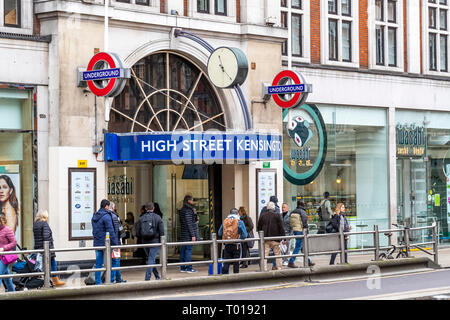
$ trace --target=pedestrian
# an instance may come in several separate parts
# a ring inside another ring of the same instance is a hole
[[[17,243],[13,230],[7,226],[7,219],[5,213],[0,213],[0,252],[10,251],[14,250]],[[6,292],[14,292],[15,288],[11,278],[3,278],[3,283],[6,287]],[[0,275],[10,274],[9,268],[10,266],[9,264],[5,264],[0,258]]]
[[[343,203],[338,203],[336,206],[334,213],[330,220],[334,230],[334,232],[340,232],[341,228],[343,229],[343,232],[348,232],[352,229],[350,225],[349,225],[345,215],[345,207]],[[337,255],[337,253],[332,253],[330,261],[330,265],[334,265],[335,259]],[[344,249],[347,250],[347,248],[348,236],[344,236]],[[344,263],[348,263],[347,251],[346,253],[345,251],[344,259]]]
[[[287,203],[283,203],[282,206],[282,217],[284,225],[283,224],[286,236],[293,234],[291,229],[289,220],[290,216],[289,207]],[[291,239],[287,240],[286,239],[281,241],[280,249],[281,254],[284,255],[290,254],[291,250],[294,246],[292,243],[295,243],[295,239]],[[282,257],[282,265],[287,267],[289,259],[288,257],[284,257],[283,259]],[[281,245],[282,245],[287,249],[283,250],[282,251],[282,247]]]
[[[114,230],[116,235],[117,235],[118,240],[120,241],[121,237],[120,236],[123,229],[122,225],[121,224],[119,216],[114,202],[110,202],[110,210],[113,223]],[[114,249],[112,255],[112,261],[111,265],[113,268],[120,267],[120,257],[121,253],[120,249]],[[111,271],[111,283],[115,283],[113,282],[120,283],[124,283],[127,281],[122,279],[120,270],[115,270],[117,271]]]
[[[246,207],[242,206],[238,209],[240,218],[243,222],[244,223],[247,234],[247,238],[254,238],[253,229],[254,229],[254,225],[252,220],[250,216],[247,215]],[[249,242],[242,242],[242,258],[246,258],[250,257],[250,251]],[[249,261],[244,261],[242,262],[241,263],[241,268],[247,268],[249,263],[247,262]]]
[[[91,219],[93,238],[94,238],[93,245],[95,247],[100,247],[105,246],[105,240],[108,233],[111,245],[112,246],[119,245],[119,241],[116,233],[114,229],[112,217],[110,211],[110,203],[107,199],[103,199],[100,204],[100,208],[93,216],[92,221]],[[104,250],[96,250],[96,268],[102,268],[104,261]],[[95,284],[98,285],[102,284],[101,272],[95,272]]]
[[[135,221],[134,216],[132,212],[127,212],[125,222],[124,227],[128,234],[127,237],[127,239],[134,239],[135,237]]]
[[[134,257],[138,257],[142,258],[143,261],[142,262],[144,265],[147,261],[147,256],[145,252],[144,248],[137,248],[133,254]],[[142,205],[140,211],[140,217],[146,213],[145,205]],[[136,243],[137,244],[142,244],[142,239],[136,235],[137,240]]]
[[[219,229],[218,234],[224,240],[244,239],[247,237],[247,233],[244,222],[240,218],[238,209],[233,208]],[[242,254],[242,248],[241,243],[225,243],[224,250],[223,259],[236,259],[241,258]],[[229,274],[229,267],[230,263],[224,262],[222,270],[222,274]],[[235,261],[237,262],[233,262],[233,273],[235,274],[239,273],[239,261]]]
[[[269,202],[273,202],[275,207],[274,211],[277,213],[281,213],[280,207],[278,205],[278,200],[277,196],[274,195],[270,197]],[[264,207],[263,207],[260,213],[260,217],[266,210],[267,212],[267,206],[266,206]]]
[[[323,195],[325,197],[324,198],[320,203],[320,213],[321,213],[320,217],[319,217],[321,221],[325,221],[328,222],[333,214],[333,212],[331,208],[331,203],[329,199],[330,193],[326,191]]]
[[[52,235],[52,231],[48,223],[49,214],[47,210],[39,210],[35,217],[33,226],[34,244],[34,249],[44,249],[44,242],[47,241],[49,242],[49,248],[54,250],[54,241]],[[56,256],[55,252],[51,252],[51,271],[57,271],[57,267]],[[52,279],[53,285],[56,287],[65,285],[65,282],[59,280],[59,276],[53,276]]]
[[[163,214],[158,203],[156,201],[154,204],[155,207],[154,212],[162,218],[163,216]]]
[[[257,225],[257,231],[264,231],[264,237],[270,237],[285,236],[285,233],[282,220],[281,215],[275,212],[275,205],[273,202],[269,202],[267,206],[267,211],[263,212],[260,216]],[[268,257],[271,248],[273,251],[275,256],[280,255],[280,240],[265,241],[265,257]],[[281,270],[281,263],[280,259],[276,259],[276,267],[272,266],[272,270]],[[268,260],[264,259],[264,268],[267,272],[267,261]]]
[[[141,216],[138,221],[136,225],[136,236],[141,237],[143,244],[152,244],[161,242],[160,237],[164,235],[164,226],[161,217],[154,212],[155,207],[153,202],[149,202],[145,205],[146,213]],[[158,245],[154,247],[146,247],[145,251],[148,257],[147,264],[151,265],[155,264],[158,253],[160,248]],[[147,281],[151,280],[151,276],[152,272],[154,273],[157,281],[161,278],[158,273],[153,272],[157,268],[151,267],[146,270],[145,279]]]
[[[200,240],[199,234],[198,223],[198,217],[195,209],[193,203],[193,197],[189,195],[186,195],[183,202],[183,206],[179,213],[180,225],[181,228],[180,233],[180,242],[194,242]],[[181,247],[180,254],[180,262],[191,262],[191,257],[193,245],[185,245]],[[196,273],[197,271],[190,265],[184,265],[180,267],[180,272]]]
[[[297,200],[297,208],[291,212],[290,217],[290,226],[294,235],[302,235],[306,232],[308,228],[307,217],[305,209],[305,203],[301,200]],[[293,255],[297,254],[301,251],[303,242],[303,238],[297,238],[296,240],[295,247],[293,251]],[[296,256],[291,257],[288,263],[288,267],[293,268],[298,268],[295,264]],[[311,266],[316,265],[308,258],[308,265]]]

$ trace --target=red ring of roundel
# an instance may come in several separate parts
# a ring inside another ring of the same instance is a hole
[[[87,70],[88,71],[93,71],[93,68],[96,63],[103,60],[109,64],[110,68],[116,68],[116,65],[113,58],[108,54],[104,52],[100,52],[93,56],[88,65]],[[112,90],[114,87],[115,83],[117,79],[113,78],[109,80],[108,85],[104,88],[99,88],[95,86],[94,81],[90,80],[91,81],[87,81],[88,86],[92,93],[93,93],[98,96],[105,96],[109,94]]]
[[[294,84],[301,84],[301,82],[297,74],[294,72],[290,70],[284,70],[277,74],[272,83],[272,86],[278,85],[281,79],[286,78],[291,78],[294,82]],[[274,100],[277,105],[283,108],[289,108],[297,104],[298,102],[301,98],[302,93],[298,92],[296,93],[295,93],[292,99],[288,101],[284,101],[280,98],[278,94],[274,94],[273,97]]]

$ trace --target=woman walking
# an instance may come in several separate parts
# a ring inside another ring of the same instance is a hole
[[[246,208],[242,206],[240,206],[238,211],[240,218],[244,223],[248,236],[246,237],[251,238],[253,238],[253,231],[254,225],[251,218],[247,215]],[[250,257],[249,246],[249,242],[242,242],[242,258],[246,258]],[[247,268],[248,266],[248,261],[245,261],[241,262],[241,268]]]
[[[330,220],[334,230],[334,232],[339,232],[341,227],[343,230],[343,232],[348,232],[351,230],[351,226],[349,225],[347,220],[345,216],[345,207],[343,203],[338,203],[336,206],[334,213]],[[334,264],[337,253],[332,253],[330,261],[330,265]],[[345,236],[344,241],[344,247],[346,251],[347,249],[348,236]],[[348,263],[347,254],[347,252],[345,252],[344,259],[345,263]]]
[[[7,221],[5,213],[0,213],[0,252],[9,251],[13,251],[17,243],[12,229],[7,226]],[[4,278],[3,281],[6,287],[7,292],[11,292],[15,291],[15,289],[11,278]],[[5,264],[0,258],[0,274],[3,275],[10,273],[8,264]]]
[[[53,241],[52,232],[48,224],[48,210],[39,210],[34,220],[33,228],[34,240],[34,249],[44,249],[44,241],[49,241],[49,245],[50,249],[54,249],[54,245]],[[51,252],[51,271],[57,271],[56,254],[53,252]],[[53,285],[56,287],[60,286],[65,285],[65,282],[59,280],[58,276],[52,277]]]

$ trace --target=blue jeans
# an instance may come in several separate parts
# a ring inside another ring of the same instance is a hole
[[[150,265],[155,264],[156,258],[157,255],[159,251],[159,247],[149,247],[151,248],[146,248],[146,252],[148,253],[148,265]],[[146,270],[145,279],[146,281],[151,279],[151,275],[154,268],[155,267],[151,267]]]
[[[180,262],[191,262],[191,257],[193,245],[186,245],[188,246],[183,246],[181,247],[180,256]],[[192,265],[187,265],[179,267],[183,270],[186,271],[186,270],[190,270],[192,269]]]
[[[111,283],[114,283],[114,281],[118,282],[122,282],[121,274],[120,270],[115,270],[117,271],[111,271]],[[116,267],[120,267],[120,258],[113,258],[111,263],[113,268]]]
[[[15,290],[12,280],[12,278],[5,278],[4,277],[3,282],[6,286],[7,290],[7,292],[14,292]],[[0,259],[0,273],[1,275],[10,274],[9,269],[9,265],[5,265]]]
[[[56,260],[53,256],[51,259],[51,271],[57,271],[57,265]]]
[[[104,258],[104,254],[103,250],[96,250],[96,268],[102,268],[103,266]],[[95,284],[98,285],[102,284],[101,276],[101,272],[95,272]]]
[[[294,249],[292,254],[297,254],[301,251],[303,242],[303,238],[298,238],[294,240],[296,240]],[[296,257],[292,257],[289,259],[289,263],[294,263],[296,259]],[[303,235],[303,233],[299,231],[294,231],[293,234],[296,235]],[[308,257],[308,262],[311,263],[310,259]]]

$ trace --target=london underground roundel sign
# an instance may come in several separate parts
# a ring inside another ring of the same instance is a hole
[[[312,84],[307,84],[302,74],[292,70],[283,70],[275,76],[271,86],[268,87],[268,94],[272,95],[274,100],[277,105],[283,108],[289,108],[297,106],[305,103],[307,97],[309,92],[312,92]]]
[[[83,81],[86,81],[91,92],[98,96],[113,97],[118,95],[123,89],[126,83],[126,79],[130,77],[130,69],[124,68],[124,64],[118,55],[114,53],[100,52],[92,57],[85,72],[83,72]]]

